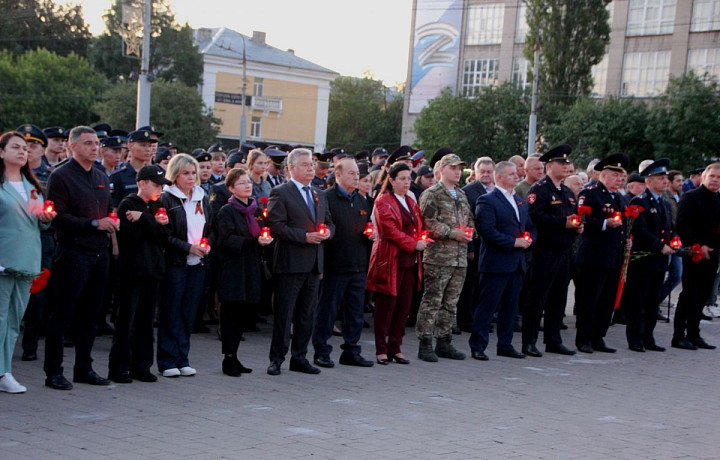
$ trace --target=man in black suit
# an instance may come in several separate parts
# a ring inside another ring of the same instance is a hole
[[[478,269],[479,274],[478,304],[475,310],[473,329],[469,342],[473,359],[488,360],[484,351],[488,345],[490,324],[494,313],[498,312],[497,327],[498,342],[497,347],[497,355],[515,358],[525,358],[524,354],[517,352],[512,345],[515,318],[518,310],[519,295],[523,277],[527,269],[527,260],[525,251],[536,236],[526,203],[513,192],[518,179],[516,167],[512,162],[503,161],[497,164],[495,171],[495,190],[479,197],[476,209],[476,228],[482,239]],[[528,232],[527,239],[524,232]]]
[[[684,246],[691,247],[696,244],[701,245],[702,259],[696,262],[686,256],[683,260],[682,284],[683,288],[678,301],[674,322],[674,333],[671,344],[675,348],[694,350],[698,348],[715,349],[716,347],[707,343],[700,335],[699,325],[703,308],[711,292],[717,271],[720,248],[720,235],[717,230],[720,226],[720,198],[717,193],[720,188],[720,163],[712,163],[703,172],[701,185],[683,194],[679,203],[676,230]]]
[[[578,270],[576,292],[577,330],[575,342],[578,350],[584,353],[600,352],[613,353],[617,350],[606,345],[604,339],[611,320],[623,258],[626,235],[623,214],[625,208],[618,190],[622,187],[629,160],[626,155],[619,153],[607,157],[596,164],[595,169],[600,172],[598,183],[589,186],[580,192],[577,205],[591,207],[591,214],[585,216],[584,232],[581,236],[577,257]]]
[[[323,271],[323,243],[333,232],[332,224],[326,196],[310,185],[314,175],[312,152],[307,149],[297,148],[288,155],[288,166],[291,178],[289,182],[273,188],[270,193],[268,205],[268,222],[276,242],[273,268],[276,286],[282,286],[275,292],[273,334],[269,357],[271,363],[266,372],[271,375],[279,375],[282,363],[290,347],[291,323],[293,330],[290,370],[311,374],[319,374],[320,370],[310,364],[306,358],[308,344],[311,337],[321,275]]]
[[[665,348],[656,344],[653,333],[657,320],[658,307],[661,297],[662,286],[670,255],[674,252],[669,243],[673,237],[671,213],[669,206],[663,197],[668,187],[668,159],[660,159],[645,167],[640,173],[646,185],[646,190],[631,200],[630,205],[644,208],[635,221],[630,235],[633,239],[632,253],[653,253],[634,261],[629,264],[626,289],[623,298],[626,322],[626,336],[630,350],[638,352],[651,351],[665,351]]]
[[[473,312],[476,304],[477,278],[477,263],[480,245],[480,237],[476,236],[468,245],[468,263],[465,280],[457,306],[457,324],[460,329],[471,333],[473,321]],[[474,164],[475,180],[461,189],[467,198],[474,215],[476,204],[479,197],[491,191],[494,186],[493,181],[493,176],[495,165],[494,161],[489,157],[479,157]]]

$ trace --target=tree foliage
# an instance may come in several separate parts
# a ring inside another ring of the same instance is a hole
[[[582,166],[593,158],[602,158],[612,153],[621,152],[628,154],[634,167],[644,159],[653,157],[653,147],[646,135],[646,129],[650,120],[650,111],[645,103],[631,99],[618,99],[596,100],[588,98],[578,99],[572,107],[562,113],[558,123],[546,126],[544,136],[549,146],[565,143],[573,145],[573,161]]]
[[[105,78],[94,70],[87,60],[74,54],[64,57],[46,50],[28,51],[21,56],[14,56],[8,52],[0,53],[0,125],[6,129],[13,129],[23,123],[33,123],[42,127],[59,125],[67,127],[80,124],[90,124],[98,119],[92,107],[107,86]]]
[[[169,0],[155,0],[153,6],[150,69],[159,78],[168,81],[180,81],[189,86],[195,87],[202,83],[203,59],[194,42],[193,29],[187,24],[179,26],[171,9]],[[135,56],[129,57],[123,55],[123,40],[119,32],[122,20],[122,0],[117,0],[104,17],[106,25],[105,33],[93,39],[90,56],[93,65],[112,81],[124,80],[133,71],[138,72],[140,68],[140,60]]]
[[[180,147],[181,151],[189,152],[198,147],[206,147],[215,142],[215,137],[219,131],[220,120],[216,119],[207,111],[197,90],[178,82],[168,82],[160,80],[152,83],[152,93],[150,115],[153,125],[166,134],[163,139],[172,140]],[[102,120],[114,126],[123,127],[127,129],[135,126],[136,116],[136,85],[128,83],[118,83],[105,93],[102,101],[97,104],[95,108],[101,116]]]
[[[496,160],[506,159],[514,154],[522,154],[526,147],[528,117],[530,109],[527,95],[514,84],[509,81],[497,87],[483,87],[474,98],[454,96],[448,88],[424,108],[416,120],[414,127],[419,143],[419,147],[427,151],[434,151],[441,147],[450,147],[466,160],[471,161],[480,156],[489,156]]]
[[[705,81],[693,73],[674,78],[672,78],[659,101],[652,109],[651,120],[647,130],[649,138],[653,140],[657,158],[666,157],[671,159],[671,166],[675,169],[690,169],[703,166],[716,159],[720,150],[720,88],[716,80]]]
[[[56,4],[51,0],[0,0],[0,51],[7,51],[16,55],[39,48],[44,48],[63,56],[73,53],[82,56],[86,56],[91,37],[90,31],[84,20],[81,7],[76,5],[66,6]]]
[[[329,105],[327,142],[329,147],[343,147],[351,151],[370,150],[382,146],[391,151],[399,146],[402,120],[403,101],[402,92],[393,93],[380,82],[369,75],[363,78],[344,76],[336,78],[331,84]]]
[[[541,54],[540,71],[540,95],[543,100],[553,104],[572,105],[577,97],[589,95],[593,85],[591,70],[592,66],[599,63],[602,59],[610,39],[609,13],[606,8],[611,0],[588,0],[581,2],[570,0],[527,0],[527,21],[529,29],[526,42],[525,55],[532,63],[535,43],[539,42]]]

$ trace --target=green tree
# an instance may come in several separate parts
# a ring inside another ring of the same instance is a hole
[[[88,26],[85,24],[81,7],[76,5],[64,6],[55,4],[53,0],[0,0],[0,51],[8,51],[16,55],[39,48],[44,48],[63,56],[73,53],[82,56],[86,56],[91,37]]]
[[[150,67],[157,77],[169,81],[180,81],[189,86],[195,87],[202,83],[203,59],[194,42],[193,29],[187,24],[178,26],[168,0],[155,0],[153,5]],[[140,68],[140,60],[135,56],[123,56],[124,43],[119,31],[122,26],[122,0],[117,0],[104,17],[106,25],[105,33],[93,39],[90,54],[90,59],[94,66],[108,77],[113,82],[125,79],[133,71],[138,72]]]
[[[329,147],[344,147],[350,151],[369,150],[382,146],[391,151],[399,146],[401,131],[403,101],[402,92],[393,93],[380,82],[368,75],[363,78],[343,76],[336,78],[331,84],[328,119],[328,131],[327,138]]]
[[[568,106],[572,105],[577,97],[589,95],[593,85],[591,70],[592,66],[599,63],[602,59],[610,39],[609,13],[606,8],[612,0],[588,0],[581,2],[570,0],[525,0],[527,5],[527,21],[529,29],[526,42],[525,55],[532,63],[536,41],[539,45],[541,54],[540,71],[540,97],[546,102]]]
[[[572,160],[579,165],[585,165],[591,158],[602,158],[612,153],[621,152],[626,153],[631,159],[632,167],[636,167],[639,162],[647,158],[653,158],[653,150],[652,143],[646,135],[646,128],[650,120],[650,111],[645,103],[631,99],[616,99],[596,100],[588,98],[577,99],[575,104],[561,114],[558,124],[547,125],[543,132],[548,145],[567,143],[573,146]]]
[[[14,56],[8,52],[0,53],[0,121],[0,125],[6,129],[13,129],[23,123],[31,122],[42,127],[60,125],[67,127],[80,124],[88,124],[98,120],[92,108],[108,85],[104,76],[95,71],[87,60],[74,54],[64,57],[46,50],[28,51],[20,56]]]
[[[716,159],[720,150],[720,88],[716,80],[707,81],[692,73],[675,78],[672,78],[662,96],[651,112],[651,122],[647,127],[648,138],[653,140],[656,156],[671,158],[671,168],[685,170],[703,166]]]
[[[220,119],[215,118],[207,111],[197,90],[178,82],[168,82],[160,80],[153,83],[150,113],[150,118],[154,126],[165,133],[164,139],[172,140],[180,147],[181,151],[189,152],[198,147],[207,147],[213,143],[219,130]],[[129,128],[135,127],[136,113],[136,85],[129,83],[118,83],[108,90],[104,95],[101,101],[95,107],[102,120],[114,126]]]
[[[527,95],[512,82],[506,82],[496,87],[484,87],[472,98],[461,96],[454,96],[448,88],[440,96],[432,100],[421,112],[414,125],[420,148],[432,153],[440,147],[450,147],[467,161],[472,161],[479,156],[489,156],[496,160],[506,159],[515,154],[522,154],[526,147],[529,104]]]

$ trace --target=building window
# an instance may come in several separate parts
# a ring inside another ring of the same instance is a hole
[[[627,36],[649,35],[672,34],[674,26],[676,4],[676,0],[630,0],[628,13]]]
[[[259,97],[263,96],[264,79],[263,78],[259,78],[255,77],[253,81],[253,96],[257,96]]]
[[[522,0],[520,0],[518,4],[516,22],[515,43],[526,43],[526,36],[529,30],[527,22],[527,7],[526,3]]]
[[[691,26],[691,32],[697,32],[715,30],[720,30],[720,0],[695,0],[694,2]]]
[[[467,45],[478,45],[501,44],[504,14],[504,5],[499,3],[494,4],[476,5],[470,7],[468,11],[468,24]]]
[[[624,61],[622,91],[621,96],[651,97],[660,95],[665,89],[669,79],[670,69],[670,51],[658,51],[654,52],[648,52],[626,53]]]
[[[529,76],[531,62],[523,57],[514,57],[513,60],[512,81],[520,88],[525,89],[532,85]]]
[[[464,67],[462,94],[468,97],[472,97],[478,93],[479,89],[484,86],[490,86],[498,84],[498,75],[499,59],[480,59],[478,60],[465,60]]]
[[[713,48],[709,49],[697,49],[689,50],[688,55],[688,61],[687,70],[692,71],[700,77],[720,78],[720,48]]]
[[[251,131],[250,136],[255,138],[259,138],[261,137],[261,133],[262,121],[261,117],[257,117],[253,116],[251,122]]]
[[[593,66],[591,70],[594,84],[591,93],[593,97],[604,97],[606,93],[608,66],[608,55],[606,54],[601,61],[601,62]]]

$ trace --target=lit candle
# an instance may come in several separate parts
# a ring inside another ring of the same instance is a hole
[[[525,241],[532,242],[532,239],[530,234],[531,233],[526,231],[526,232],[523,233],[523,237]]]
[[[327,234],[327,228],[326,224],[322,223],[318,225],[318,232],[323,236]]]
[[[423,241],[427,241],[429,238],[429,231],[425,230],[421,232],[421,240]]]
[[[263,218],[267,218],[268,214],[268,210],[267,207],[264,207],[262,213]]]
[[[367,222],[363,234],[367,236],[372,236],[374,232],[374,228],[372,222]]]
[[[675,236],[670,242],[670,247],[673,249],[677,249],[681,248],[682,244],[682,243],[679,237],[677,236]]]
[[[159,218],[167,217],[166,209],[163,207],[159,207],[155,215],[155,217],[161,217]]]
[[[208,247],[209,243],[209,241],[207,237],[202,237],[200,240],[200,247],[204,249]]]
[[[464,227],[463,231],[466,237],[470,239],[472,239],[473,233],[473,228],[469,227]]]
[[[54,202],[50,200],[45,200],[44,205],[44,210],[46,213],[50,213],[54,211]]]
[[[111,218],[116,224],[119,223],[119,219],[117,213],[115,212],[110,212],[109,214],[109,218]]]
[[[571,217],[571,221],[572,225],[577,226],[579,222],[579,219],[577,215],[572,215]]]
[[[264,238],[270,238],[270,228],[268,227],[262,227],[261,232],[261,236]]]
[[[613,214],[613,220],[615,220],[617,222],[621,222],[622,214],[618,211]]]

